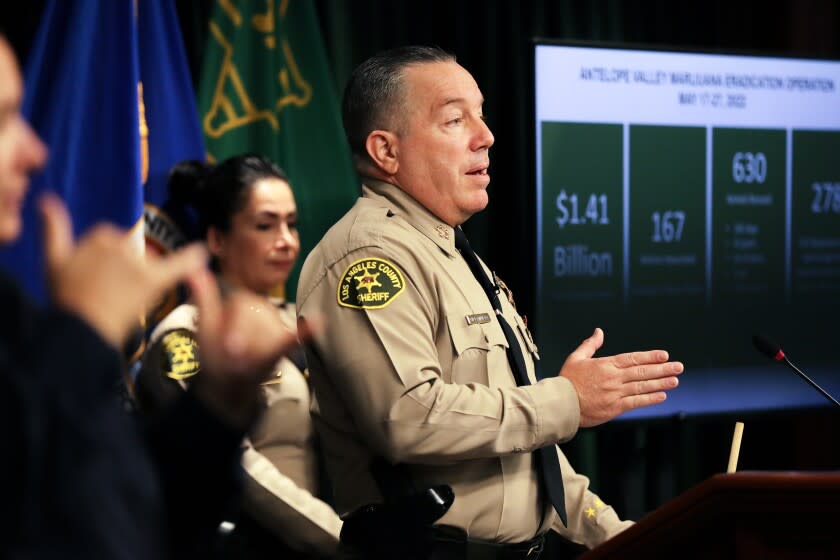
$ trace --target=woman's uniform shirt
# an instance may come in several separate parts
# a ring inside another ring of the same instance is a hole
[[[285,358],[278,363],[274,376],[263,384],[263,414],[243,443],[242,465],[246,473],[243,509],[255,522],[294,549],[318,556],[328,556],[335,553],[342,523],[333,509],[317,497],[319,488],[318,463],[310,412],[310,389],[302,368],[302,359]],[[188,385],[192,377],[201,373],[199,348],[196,340],[197,308],[185,303],[172,311],[154,330],[150,339],[149,353],[138,380],[138,392],[142,402],[163,403]],[[295,328],[295,311],[293,305],[277,302],[281,317],[291,330]]]

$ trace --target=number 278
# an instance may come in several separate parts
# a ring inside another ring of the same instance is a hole
[[[811,185],[814,195],[811,205],[811,210],[813,214],[830,213],[840,213],[840,183],[818,183],[816,182]]]

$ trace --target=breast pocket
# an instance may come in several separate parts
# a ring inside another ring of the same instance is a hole
[[[499,355],[505,356],[507,342],[501,329],[492,315],[489,323],[468,324],[463,314],[447,316],[447,324],[454,349],[454,353],[451,371],[451,381],[459,384],[478,383],[485,385],[490,385],[488,371]]]
[[[275,378],[277,382],[270,382],[262,385],[264,405],[260,419],[251,429],[250,438],[255,448],[259,450],[269,446],[283,445],[289,443],[302,443],[311,436],[311,423],[309,415],[309,390],[306,380],[294,366],[284,369],[281,362],[281,377]]]

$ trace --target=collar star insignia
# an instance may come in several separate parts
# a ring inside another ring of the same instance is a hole
[[[590,507],[585,510],[585,514],[586,514],[588,518],[594,518],[596,514],[596,512],[594,508]]]

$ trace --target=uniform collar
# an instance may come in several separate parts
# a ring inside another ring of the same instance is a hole
[[[227,297],[240,289],[235,286],[226,280],[220,275],[216,276],[222,297]],[[286,308],[287,304],[286,299],[270,296],[267,299],[270,304],[280,309]]]
[[[401,217],[442,249],[449,256],[454,258],[457,254],[454,243],[454,228],[442,221],[419,202],[396,185],[368,177],[364,177],[362,192],[363,197],[383,202],[392,213]]]

